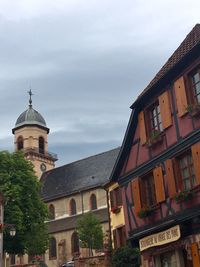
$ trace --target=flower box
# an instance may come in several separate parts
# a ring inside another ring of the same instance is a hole
[[[149,139],[147,140],[146,144],[148,147],[152,147],[162,142],[163,141],[163,137],[160,132],[161,131],[155,130],[151,132],[150,135]]]
[[[194,193],[190,191],[185,190],[185,191],[178,192],[174,197],[174,200],[178,203],[185,201],[187,202],[188,201],[192,199],[194,195]]]
[[[142,208],[138,213],[138,217],[141,218],[145,218],[152,215],[153,214],[153,210],[149,208]]]
[[[186,109],[189,114],[194,117],[199,116],[200,116],[200,104],[191,104],[187,106]]]
[[[121,208],[121,206],[116,206],[112,208],[111,207],[111,212],[116,214],[120,212]]]

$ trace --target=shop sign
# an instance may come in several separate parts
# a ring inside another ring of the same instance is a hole
[[[141,251],[142,251],[151,247],[158,246],[160,246],[168,243],[173,242],[179,239],[181,235],[180,231],[180,227],[181,226],[177,225],[173,227],[164,231],[148,236],[143,238],[139,240],[140,250]]]

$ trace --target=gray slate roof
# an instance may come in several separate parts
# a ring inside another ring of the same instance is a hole
[[[54,220],[48,222],[48,233],[51,234],[58,232],[61,232],[71,230],[76,228],[78,219],[82,216],[82,214],[78,214],[78,215],[71,216],[66,218]],[[94,210],[93,212],[100,221],[102,223],[108,222],[108,210],[107,208],[103,208],[103,209]]]
[[[41,114],[30,106],[29,107],[29,108],[22,113],[21,113],[16,122],[15,127],[18,127],[22,125],[31,124],[38,124],[44,127],[46,127],[46,123],[44,119]]]
[[[41,194],[44,201],[49,201],[58,198],[70,195],[77,192],[87,190],[93,188],[99,187],[103,185],[109,181],[109,178],[115,162],[119,152],[120,148],[117,148],[112,150],[73,162],[69,164],[51,170],[44,173],[41,178],[42,186],[42,190]]]

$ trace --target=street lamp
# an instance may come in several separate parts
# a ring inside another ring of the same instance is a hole
[[[12,224],[4,224],[4,208],[3,199],[3,195],[0,191],[0,267],[3,267],[3,230],[8,228],[10,231],[9,230],[10,236],[14,237],[16,233],[16,231],[15,226]]]

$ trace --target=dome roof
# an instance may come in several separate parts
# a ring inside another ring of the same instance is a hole
[[[40,127],[44,129],[49,133],[49,128],[47,128],[46,123],[44,119],[40,113],[34,109],[32,107],[32,100],[31,98],[33,94],[32,93],[31,88],[29,92],[28,92],[30,96],[29,103],[29,108],[22,113],[20,115],[17,120],[15,124],[15,126],[12,130],[12,131],[14,135],[15,130],[24,126],[36,126]]]
[[[16,122],[15,127],[18,127],[24,125],[28,125],[32,124],[42,126],[46,128],[46,123],[44,119],[40,113],[32,108],[31,104],[28,109],[22,113],[21,113]]]

